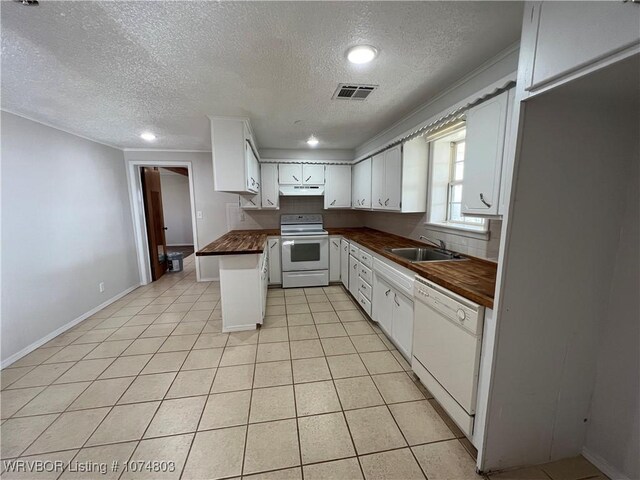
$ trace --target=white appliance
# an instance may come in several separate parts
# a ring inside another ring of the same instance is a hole
[[[325,185],[283,185],[285,184],[279,186],[279,191],[280,195],[285,196],[324,196]]]
[[[472,436],[476,402],[484,313],[483,307],[420,277],[416,277],[415,289],[414,330],[412,358],[412,368],[424,384],[466,435]]]
[[[326,286],[329,282],[329,241],[328,232],[323,229],[322,215],[314,214],[306,215],[281,215],[281,244],[282,284],[283,288],[321,286]]]

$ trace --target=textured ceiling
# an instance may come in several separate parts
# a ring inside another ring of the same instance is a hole
[[[210,149],[207,115],[241,115],[250,117],[260,148],[301,148],[310,134],[318,136],[321,148],[355,148],[520,38],[522,3],[512,2],[108,2],[40,0],[40,7],[26,7],[14,2],[2,2],[2,108],[116,146],[134,148]],[[365,102],[331,101],[331,96],[339,82],[376,84],[381,87]],[[344,59],[348,46],[361,43],[373,44],[380,50],[378,59],[366,66],[353,66]],[[159,138],[152,145],[137,137],[144,129],[154,132]]]

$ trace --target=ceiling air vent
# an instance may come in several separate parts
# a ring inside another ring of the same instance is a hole
[[[346,84],[339,84],[332,98],[332,99],[343,100],[350,100],[361,101],[366,99],[377,87],[377,85]]]

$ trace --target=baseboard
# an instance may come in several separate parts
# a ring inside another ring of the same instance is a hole
[[[216,282],[220,281],[220,278],[218,277],[213,277],[209,278],[201,278],[197,281],[202,282]]]
[[[55,330],[44,337],[29,345],[1,362],[0,367],[3,369],[15,362],[69,329],[106,307],[128,294],[140,286],[142,284],[138,284],[130,287],[94,308]]]
[[[600,470],[608,477],[613,480],[631,480],[627,476],[620,472],[620,471],[599,455],[592,452],[587,448],[583,447],[582,451],[582,455]]]

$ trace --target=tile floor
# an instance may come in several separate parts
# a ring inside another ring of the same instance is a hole
[[[189,256],[183,273],[165,275],[160,281],[138,289],[1,371],[1,432],[2,478],[98,478],[209,479],[220,478],[287,479],[477,479],[473,448],[412,375],[408,364],[374,324],[365,320],[341,286],[293,290],[269,289],[267,316],[261,330],[222,335],[219,285],[212,282],[195,283],[193,256]],[[580,456],[572,461],[491,476],[495,480],[515,478],[565,480],[605,477]],[[7,471],[17,460],[58,461],[64,468],[40,473]]]

